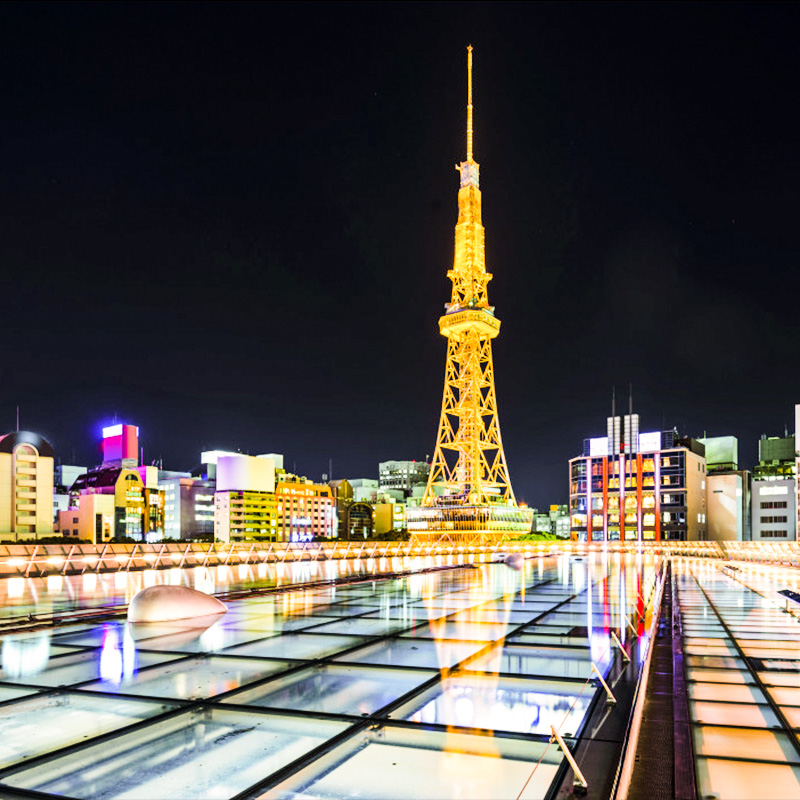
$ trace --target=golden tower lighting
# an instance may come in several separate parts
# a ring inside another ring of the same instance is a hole
[[[531,527],[533,510],[517,506],[509,478],[498,421],[491,342],[499,333],[500,323],[488,301],[487,285],[493,276],[486,269],[478,164],[473,157],[472,46],[468,50],[468,83],[466,160],[455,167],[460,172],[459,211],[455,232],[455,251],[453,268],[446,273],[452,282],[452,297],[439,321],[440,332],[447,340],[447,355],[441,416],[430,474],[421,507],[408,509],[408,530],[418,538],[449,536],[457,540],[500,536],[513,532],[528,532]]]

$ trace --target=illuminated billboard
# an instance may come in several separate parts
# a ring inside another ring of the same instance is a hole
[[[255,457],[244,455],[225,456],[218,457],[216,485],[217,491],[242,491],[275,492],[275,467],[273,459]]]
[[[595,457],[603,457],[608,456],[608,437],[599,437],[589,439],[590,447],[590,456]]]
[[[134,459],[138,464],[138,444],[139,430],[137,426],[122,424],[117,424],[103,428],[102,450],[104,462],[117,462],[126,459]]]

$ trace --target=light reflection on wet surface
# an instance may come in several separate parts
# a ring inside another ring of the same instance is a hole
[[[0,785],[84,797],[231,797],[259,785],[273,797],[493,797],[545,795],[563,756],[548,740],[551,724],[567,736],[579,735],[597,687],[590,680],[592,661],[605,673],[612,667],[612,629],[626,643],[635,628],[641,636],[650,622],[649,600],[655,581],[654,557],[597,553],[585,558],[563,556],[529,560],[519,572],[499,563],[410,575],[401,578],[294,590],[274,595],[255,594],[228,601],[229,612],[203,626],[187,622],[128,625],[122,616],[0,636],[0,722],[14,720],[16,735],[5,738]],[[14,612],[74,609],[125,601],[150,581],[176,583],[206,590],[227,591],[257,584],[257,567],[239,577],[218,568],[63,577],[60,586],[26,585],[15,598]],[[432,559],[392,559],[399,564],[338,562],[270,566],[263,583],[307,582],[389,568],[395,571],[437,565]],[[339,734],[347,734],[323,757],[311,759],[270,789],[269,775]],[[41,711],[60,705],[69,708],[69,724]],[[489,795],[484,773],[489,757],[498,780]],[[412,770],[400,780],[388,779],[402,763]],[[85,746],[59,756],[58,749],[78,742]],[[95,744],[92,738],[113,731],[116,735]],[[16,593],[4,582],[0,594]],[[56,726],[42,737],[41,725]],[[129,729],[142,718],[153,722]]]

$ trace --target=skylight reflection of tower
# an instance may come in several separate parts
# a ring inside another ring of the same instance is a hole
[[[439,321],[440,333],[447,338],[447,353],[442,408],[436,446],[421,509],[409,510],[409,531],[416,533],[430,532],[470,534],[530,530],[532,511],[518,508],[509,479],[498,420],[491,342],[499,333],[500,323],[488,301],[487,286],[493,275],[486,271],[478,165],[473,156],[472,52],[468,47],[467,159],[455,167],[460,172],[459,211],[455,232],[454,265],[447,275],[452,280],[452,297]]]

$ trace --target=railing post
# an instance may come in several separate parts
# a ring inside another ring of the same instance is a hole
[[[573,789],[575,794],[585,794],[588,789],[588,784],[572,754],[568,747],[553,725],[551,725],[551,735],[550,742],[557,742],[574,773]]]
[[[598,678],[606,693],[607,699],[607,705],[616,705],[616,699],[605,681],[601,673],[594,662],[591,662],[592,670]]]
[[[28,578],[27,577],[32,565],[38,551],[39,545],[34,545],[33,551],[29,556],[28,562],[25,570],[24,577]]]
[[[71,547],[63,566],[61,572],[62,575],[66,574],[66,571],[70,563],[73,554],[76,547],[77,546],[73,544]]]
[[[102,564],[107,550],[109,546],[108,544],[104,544],[102,550],[95,567],[95,572],[99,574],[100,570]]]
[[[614,631],[612,629],[611,636],[619,649],[621,650],[623,657],[628,664],[631,660],[627,652]]]
[[[136,551],[139,547],[139,543],[136,543],[128,558],[126,565],[126,572],[129,572],[131,563],[134,559]]]

